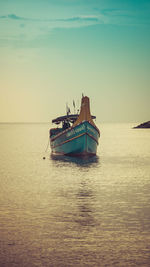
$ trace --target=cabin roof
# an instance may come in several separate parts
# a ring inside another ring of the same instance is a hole
[[[79,115],[80,114],[70,114],[72,115],[68,115],[57,117],[57,118],[52,120],[52,123],[60,124],[59,123],[67,120],[73,123],[74,122],[76,121]],[[95,119],[96,117],[97,116],[92,116],[92,119]]]

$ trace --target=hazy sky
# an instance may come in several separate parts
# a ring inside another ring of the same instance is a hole
[[[67,101],[73,112],[72,102],[73,98],[79,106],[82,92],[90,97],[92,113],[97,116],[97,121],[102,122],[137,122],[150,120],[150,0],[0,0],[0,122],[26,122],[39,121],[43,122],[50,121],[54,116],[64,115]]]

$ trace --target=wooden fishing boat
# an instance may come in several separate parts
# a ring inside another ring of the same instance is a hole
[[[83,96],[81,102],[80,114],[75,114],[62,116],[52,120],[52,123],[58,124],[62,123],[62,127],[53,128],[49,130],[50,136],[50,144],[52,152],[52,154],[66,155],[75,156],[83,156],[87,155],[89,156],[96,155],[99,137],[100,137],[100,132],[93,121],[96,117],[91,115],[90,110],[90,106],[89,99],[87,96]]]

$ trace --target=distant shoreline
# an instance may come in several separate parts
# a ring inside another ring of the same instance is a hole
[[[146,121],[148,122],[145,122],[137,126],[133,127],[133,129],[139,129],[137,128],[144,129],[150,128],[150,121]]]

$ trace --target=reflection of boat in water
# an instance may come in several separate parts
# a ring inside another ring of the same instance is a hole
[[[82,97],[80,113],[71,115],[67,114],[66,116],[59,117],[51,121],[56,124],[58,124],[62,123],[62,128],[54,128],[50,129],[50,141],[52,152],[52,154],[64,155],[79,156],[91,155],[95,155],[97,150],[98,140],[100,136],[100,133],[93,120],[97,117],[91,115],[90,110],[89,98],[87,96],[83,97]]]
[[[68,162],[70,166],[70,164],[72,164],[82,168],[88,168],[95,167],[100,164],[99,159],[100,158],[96,155],[91,157],[72,157],[65,155],[63,155],[51,154],[51,158],[56,165],[57,165],[57,167],[67,166]]]

